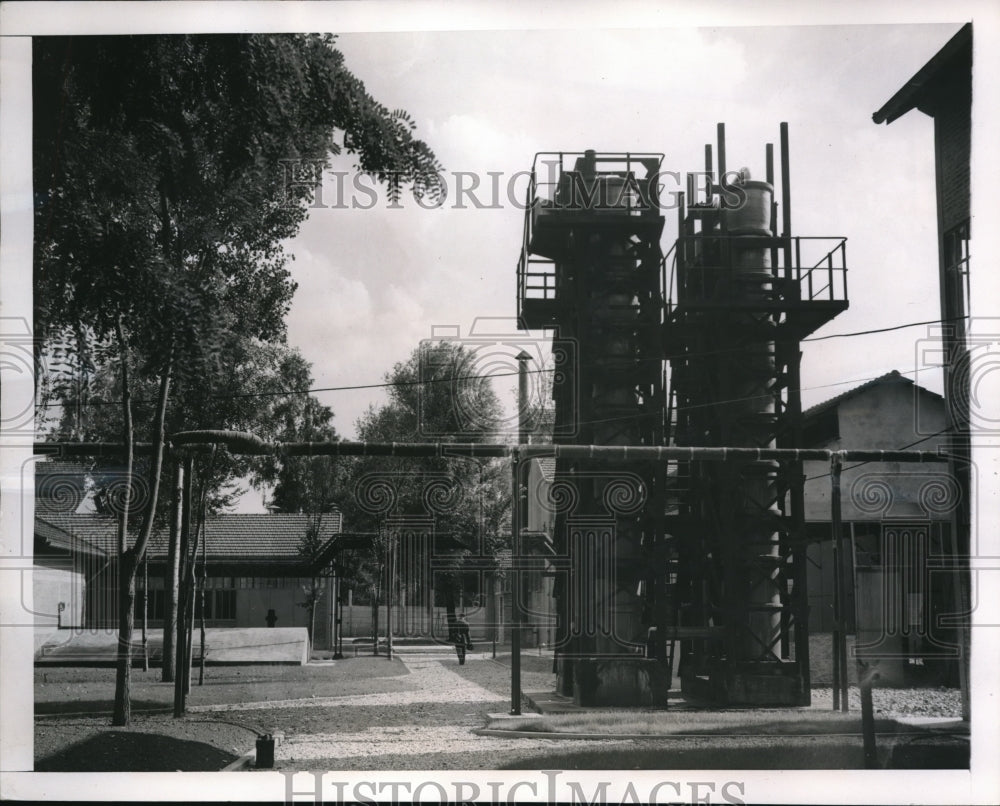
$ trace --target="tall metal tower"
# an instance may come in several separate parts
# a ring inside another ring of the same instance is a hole
[[[523,328],[554,328],[567,356],[555,397],[555,443],[593,445],[794,448],[801,443],[800,340],[847,308],[845,238],[792,236],[787,125],[782,123],[780,145],[781,196],[776,203],[773,145],[766,146],[765,181],[754,181],[746,169],[727,175],[724,125],[719,123],[716,155],[707,145],[705,172],[713,181],[700,199],[679,194],[678,239],[665,260],[659,246],[664,221],[656,191],[662,154],[547,153],[535,155],[518,274],[518,314]],[[796,461],[721,461],[695,449],[690,460],[671,464],[633,461],[603,466],[591,460],[556,458],[556,486],[561,486],[553,542],[569,572],[556,580],[559,689],[583,705],[666,703],[676,646],[681,646],[679,674],[685,696],[731,704],[808,704],[809,667],[802,467]],[[665,393],[664,362],[670,367],[670,394]]]
[[[560,370],[568,379],[559,385],[555,406],[555,442],[606,445],[662,445],[665,402],[662,356],[661,234],[664,222],[654,195],[662,154],[586,153],[544,153],[535,155],[518,277],[519,317],[523,328],[554,328],[565,359]],[[665,698],[670,671],[644,657],[650,623],[649,594],[656,582],[652,557],[656,535],[663,535],[663,465],[633,462],[607,467],[589,461],[558,459],[555,467],[562,503],[555,516],[555,550],[569,559],[570,572],[556,581],[558,628],[556,655],[560,689],[583,704],[641,704]]]
[[[775,202],[773,145],[766,145],[765,181],[751,180],[746,169],[727,174],[724,124],[719,124],[715,166],[711,146],[706,145],[706,172],[716,178],[705,196],[680,207],[664,334],[670,369],[669,438],[677,446],[792,448],[801,445],[800,340],[847,308],[845,238],[792,236],[787,123],[780,130],[781,199]],[[679,463],[671,469],[673,509],[667,523],[667,542],[677,559],[677,583],[672,592],[672,624],[660,625],[664,636],[682,636],[680,674],[684,695],[730,704],[808,704],[810,698],[802,462],[696,460]]]

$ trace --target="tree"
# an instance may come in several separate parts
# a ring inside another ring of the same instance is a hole
[[[34,39],[35,333],[43,340],[69,326],[89,335],[118,359],[126,489],[119,517],[119,649],[113,724],[127,725],[130,715],[129,683],[136,576],[153,528],[165,447],[167,409],[172,384],[200,382],[221,372],[229,333],[273,343],[284,339],[284,317],[294,290],[283,245],[306,217],[316,179],[289,183],[288,160],[320,164],[343,148],[357,155],[359,169],[375,175],[397,193],[400,182],[412,182],[416,194],[440,192],[439,168],[429,147],[413,137],[410,119],[376,104],[346,67],[330,36],[181,36],[41,38]],[[128,539],[135,431],[132,401],[135,376],[156,382],[149,472],[150,502],[133,543]]]
[[[463,583],[463,560],[474,555],[496,556],[501,549],[509,547],[510,484],[508,463],[498,460],[440,456],[427,458],[356,457],[343,471],[341,505],[353,531],[368,531],[377,535],[363,575],[374,582],[381,578],[388,519],[434,517],[435,547],[451,556],[450,567],[435,574],[435,590],[453,621]],[[426,342],[384,376],[389,386],[389,403],[379,408],[372,407],[357,423],[360,439],[377,442],[493,442],[497,436],[502,409],[488,379],[476,375],[472,354],[458,343]]]
[[[326,544],[323,538],[323,513],[310,515],[300,546],[299,552],[305,562],[314,568]],[[324,593],[324,589],[319,583],[318,577],[313,574],[309,585],[302,588],[306,599],[299,605],[306,609],[309,623],[308,630],[309,647],[310,651],[314,645],[314,634],[316,609]]]
[[[331,511],[335,503],[337,467],[333,457],[269,457],[255,461],[253,469],[253,479],[259,487],[272,487],[271,506],[278,511],[296,513],[322,513]],[[332,423],[333,413],[329,407],[323,405],[311,394],[275,396],[268,418],[270,425],[270,438],[277,441],[296,442],[316,442],[337,441],[339,437]],[[313,383],[310,365],[298,352],[285,355],[278,366],[284,389],[308,390]]]
[[[336,440],[332,411],[304,392],[312,386],[311,367],[298,351],[285,345],[233,337],[225,349],[227,360],[223,372],[194,382],[174,384],[166,417],[168,434],[186,430],[252,431],[267,440]],[[72,372],[60,372],[53,381],[43,377],[43,384],[60,389],[61,418],[53,423],[51,439],[112,442],[119,437],[119,418],[114,396],[120,385],[120,368],[114,363],[93,368],[93,357],[86,385],[78,383]],[[197,496],[207,514],[217,514],[230,508],[242,492],[241,481],[248,479],[264,485],[286,471],[271,458],[243,456],[225,451],[214,453],[211,462],[197,463]],[[114,516],[120,504],[121,466],[115,459],[98,459],[92,471],[100,513]],[[134,382],[133,408],[136,440],[151,441],[152,404],[155,399],[155,380],[139,376]],[[286,460],[317,479],[305,496],[332,501],[332,494],[319,495],[320,469],[330,475],[333,467],[330,456],[310,460],[299,458]],[[176,624],[178,593],[175,583],[185,576],[174,574],[172,565],[167,571],[165,604],[168,624]],[[279,506],[280,511],[309,512],[310,508],[297,505],[304,492],[291,472],[288,482],[278,489],[288,491],[290,506]],[[173,640],[165,631],[162,680],[173,681]],[[166,526],[170,518],[168,496],[161,496],[156,515],[156,522]],[[145,513],[148,497],[131,500],[131,514],[141,518]],[[160,484],[172,484],[171,472],[165,468]],[[178,563],[187,563],[190,558],[176,559]]]
[[[269,456],[257,462],[255,478],[259,485],[272,485],[271,507],[280,512],[303,513],[309,515],[299,548],[300,557],[315,570],[320,556],[327,546],[323,536],[323,520],[336,510],[338,469],[334,457]],[[273,440],[287,442],[323,442],[336,441],[338,436],[332,424],[333,412],[310,394],[281,396],[276,400],[270,420],[274,429]],[[310,365],[296,353],[288,355],[281,365],[282,376],[290,388],[309,389],[313,383]],[[307,610],[309,622],[309,637],[310,649],[314,644],[315,612],[325,592],[315,572],[308,585],[303,586],[304,601],[299,604]]]

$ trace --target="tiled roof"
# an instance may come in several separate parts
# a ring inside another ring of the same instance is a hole
[[[91,485],[89,468],[82,464],[58,459],[35,462],[35,489],[36,501],[52,502],[63,511],[77,508],[88,498],[88,489]]]
[[[876,386],[889,383],[903,383],[913,385],[913,381],[899,373],[897,369],[885,374],[846,391],[834,397],[809,408],[803,412],[803,417],[808,418],[827,410],[852,397]],[[929,394],[941,397],[930,391],[918,386],[917,388]]]
[[[529,436],[533,444],[541,444],[550,443],[555,429],[556,417],[554,408],[544,408],[540,412],[536,411],[529,425]]]
[[[34,466],[36,477],[43,475],[60,475],[81,477],[87,475],[90,471],[93,462],[86,463],[71,461],[63,459],[49,457],[42,461],[36,462]]]
[[[231,514],[209,517],[205,523],[206,553],[209,563],[285,564],[302,562],[300,547],[311,516],[305,514]],[[108,516],[46,512],[42,522],[81,539],[90,545],[111,555],[117,552],[117,525],[114,519]],[[167,530],[161,528],[153,532],[148,549],[149,559],[153,561],[164,560],[167,554],[168,538]],[[324,514],[321,526],[323,541],[329,543],[341,532],[342,522],[341,512]],[[134,542],[138,524],[130,528],[130,544]]]
[[[49,547],[77,553],[96,555],[105,555],[105,552],[77,537],[41,519],[36,517],[34,524],[34,532],[36,536],[42,538]]]

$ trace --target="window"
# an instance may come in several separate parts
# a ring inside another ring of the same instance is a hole
[[[236,619],[236,590],[206,589],[204,593],[205,619],[210,621],[231,620]],[[195,595],[195,618],[199,619],[201,615],[201,595]]]
[[[943,237],[944,286],[945,308],[943,315],[946,319],[959,320],[952,323],[960,342],[964,341],[965,325],[960,319],[968,314],[968,304],[970,295],[969,276],[969,221],[967,220],[946,232]]]
[[[236,590],[232,587],[235,580],[223,577],[215,578],[209,577],[206,581],[206,587],[204,594],[206,620],[236,620]],[[151,621],[164,621],[166,616],[167,591],[163,589],[162,582],[158,585],[151,577],[147,605],[147,618]],[[142,589],[137,592],[135,603],[135,617],[138,624],[142,616]],[[201,592],[195,592],[195,618],[201,618]],[[229,585],[228,589],[220,586],[225,584]]]

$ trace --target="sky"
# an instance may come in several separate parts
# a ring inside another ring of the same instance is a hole
[[[793,232],[799,235],[847,237],[850,309],[814,335],[855,332],[938,318],[932,119],[914,111],[887,127],[873,124],[872,114],[961,27],[954,24],[597,30],[436,31],[344,34],[338,39],[348,67],[387,108],[406,108],[443,165],[450,196],[438,209],[426,209],[405,193],[399,210],[352,189],[354,161],[346,154],[331,165],[321,203],[288,246],[298,287],[289,319],[289,339],[313,363],[316,388],[377,384],[394,364],[445,326],[465,340],[477,332],[509,333],[511,338],[482,339],[492,372],[514,372],[517,347],[547,338],[545,333],[516,333],[515,272],[523,224],[524,175],[537,151],[639,151],[664,153],[663,169],[685,173],[703,170],[704,143],[715,142],[717,122],[726,123],[728,167],[746,166],[763,179],[765,143],[778,143],[780,121],[789,122]],[[913,375],[927,327],[803,344],[803,404],[809,406],[895,368],[929,388],[941,391],[941,371],[931,367]],[[384,389],[317,392],[335,412],[335,425],[344,437],[356,437],[355,422],[368,405],[385,401]],[[662,244],[665,253],[676,238],[676,216],[668,209]],[[516,378],[500,376],[494,384],[509,405]],[[480,182],[471,195],[456,190]],[[342,209],[354,202],[369,209]]]

